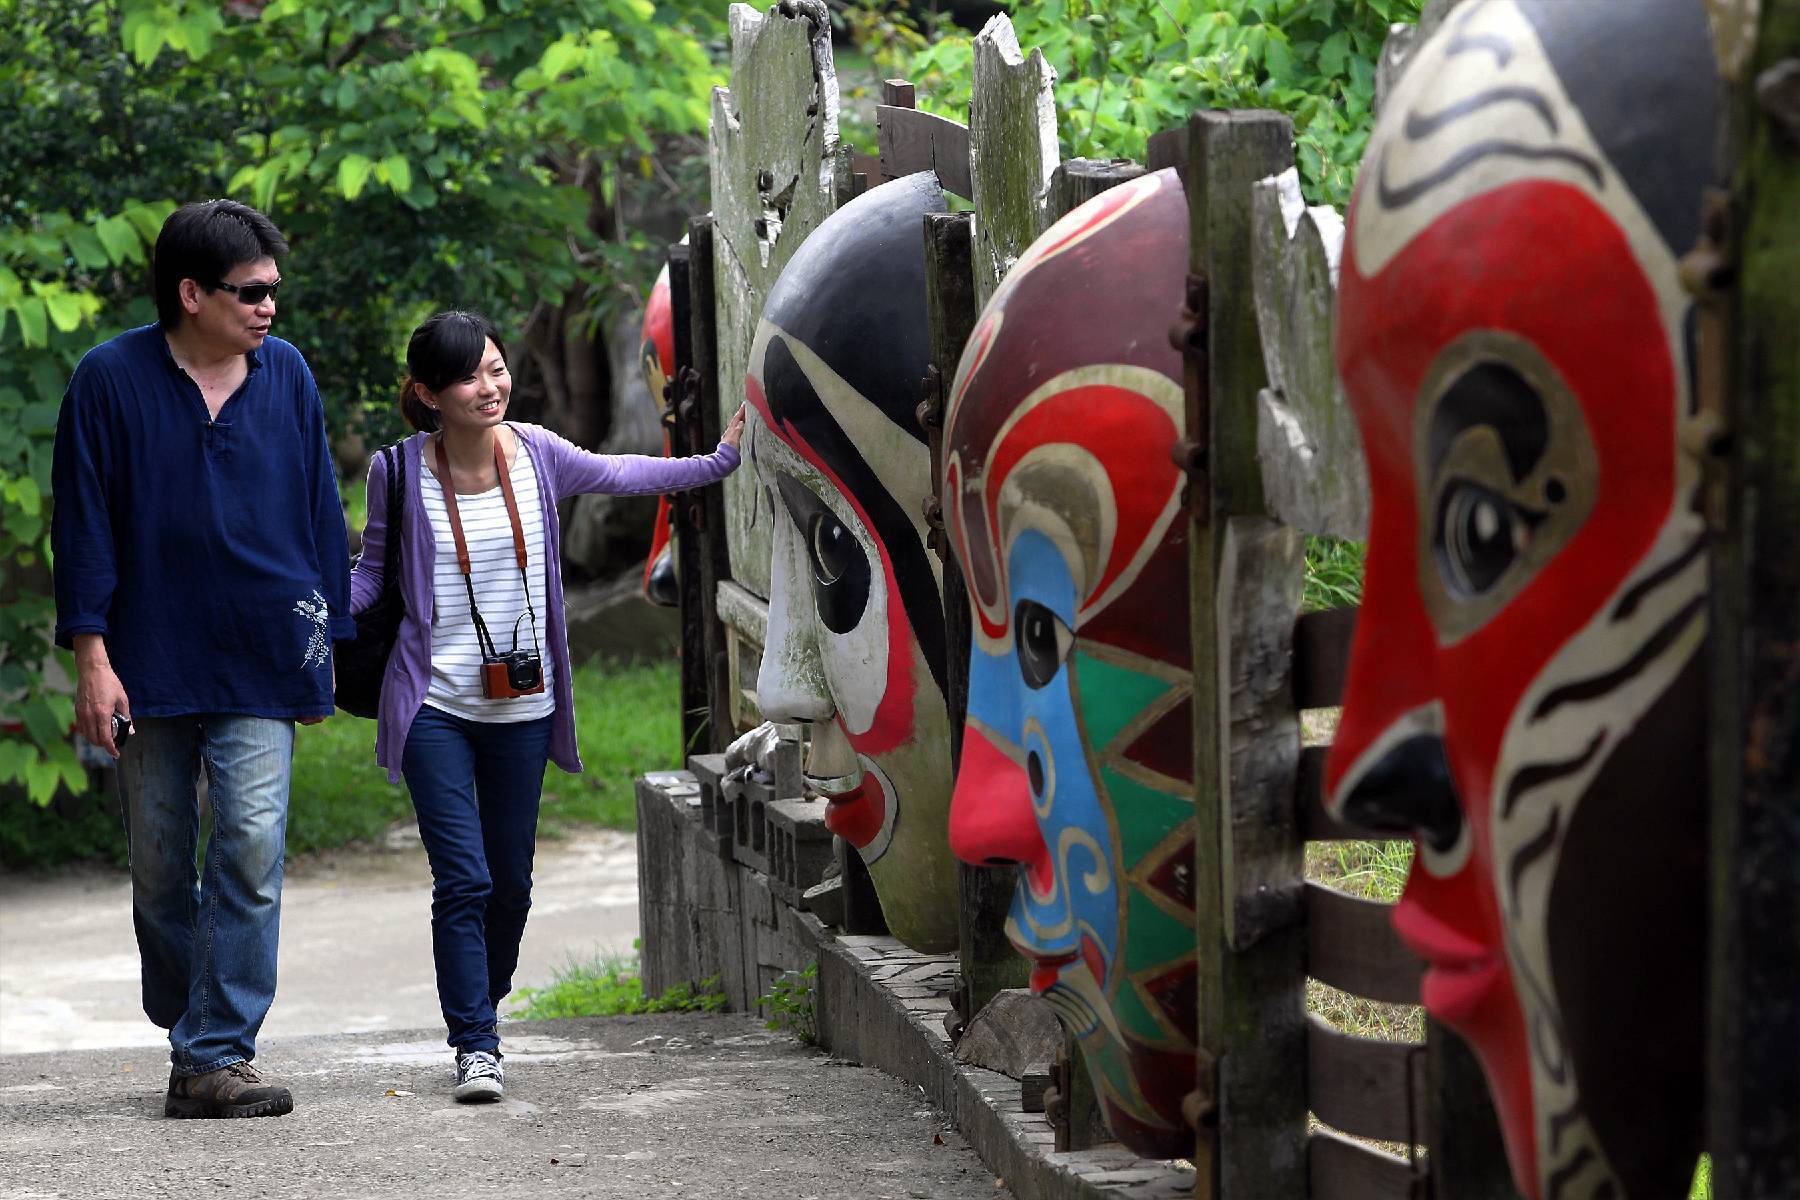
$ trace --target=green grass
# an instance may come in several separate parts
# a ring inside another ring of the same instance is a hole
[[[634,775],[680,765],[679,667],[672,660],[630,665],[578,666],[574,675],[577,735],[586,773],[570,776],[553,765],[546,767],[540,826],[541,835],[556,838],[573,826],[592,825],[622,829],[635,828]],[[297,729],[288,830],[289,855],[328,849],[353,842],[378,840],[391,824],[412,814],[404,785],[391,785],[374,759],[375,722],[338,713],[321,724]]]
[[[1306,546],[1303,610],[1308,612],[1359,604],[1361,599],[1365,552],[1365,543],[1309,534]]]
[[[698,990],[683,984],[672,987],[656,998],[644,994],[637,956],[603,951],[584,961],[572,959],[554,973],[553,982],[543,987],[517,989],[508,999],[509,1015],[523,1021],[684,1011],[722,1012],[725,999],[716,976],[704,982]]]

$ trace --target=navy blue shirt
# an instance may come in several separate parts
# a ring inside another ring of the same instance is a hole
[[[272,335],[248,359],[248,376],[212,420],[195,382],[175,362],[159,324],[127,331],[87,353],[76,369],[61,407],[53,457],[53,541],[58,646],[70,647],[75,634],[101,633],[135,718],[215,712],[289,718],[328,715],[332,710],[330,642],[352,636],[345,526],[316,383],[298,350]]]

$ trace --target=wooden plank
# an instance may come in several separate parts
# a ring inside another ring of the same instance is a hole
[[[1048,217],[1052,223],[1092,198],[1111,188],[1145,173],[1145,167],[1127,158],[1101,160],[1078,158],[1065,161],[1056,167],[1051,179]]]
[[[697,519],[705,501],[701,496],[677,497],[670,506],[681,629],[679,696],[681,715],[681,747],[710,745],[709,694],[707,636],[707,620],[716,620],[702,585],[700,559],[703,549],[701,520]],[[696,453],[698,400],[692,407],[695,411],[685,418],[680,408],[689,379],[697,385],[701,378],[693,369],[691,305],[690,245],[677,243],[668,249],[674,352],[673,372],[668,382],[669,406],[674,419],[669,423],[671,453],[682,457]]]
[[[1800,299],[1793,282],[1800,267],[1800,0],[1765,0],[1740,107],[1722,106],[1722,128],[1745,128],[1737,191],[1739,220],[1735,326],[1720,356],[1730,371],[1722,424],[1736,435],[1724,454],[1720,536],[1714,544],[1711,653],[1713,716],[1710,1093],[1708,1109],[1716,1194],[1721,1200],[1789,1194],[1800,1176],[1800,906],[1800,554],[1800,338]]]
[[[944,190],[966,199],[972,199],[973,187],[970,174],[970,137],[968,127],[943,117],[910,108],[882,106],[876,108],[881,172],[884,178],[891,179],[926,170],[935,171]]]
[[[1406,1160],[1356,1142],[1325,1129],[1315,1130],[1308,1140],[1309,1200],[1410,1200],[1414,1193],[1412,1167]]]
[[[1432,1185],[1437,1196],[1462,1200],[1518,1200],[1488,1084],[1478,1062],[1464,1040],[1427,1016],[1426,1025],[1426,1127]]]
[[[1308,746],[1301,749],[1297,781],[1297,806],[1300,831],[1305,841],[1389,841],[1406,839],[1391,832],[1371,830],[1340,822],[1327,813],[1323,800],[1323,784],[1326,760],[1330,751],[1330,746]]]
[[[726,494],[721,488],[704,488],[687,491],[690,523],[698,530],[696,574],[701,604],[709,733],[708,744],[699,748],[720,752],[736,735],[731,716],[728,649],[725,631],[715,604],[719,580],[730,577]],[[689,351],[694,373],[690,378],[696,390],[690,398],[694,407],[684,415],[691,444],[696,448],[716,446],[722,431],[722,406],[717,393],[719,374],[715,224],[710,215],[690,221],[689,250]]]
[[[829,22],[823,3],[784,3],[764,14],[743,3],[729,9],[731,87],[714,90],[709,137],[711,204],[716,233],[714,244],[718,346],[714,399],[725,418],[743,401],[749,352],[768,291],[797,248],[837,206],[838,134],[838,89],[831,53]],[[747,461],[724,482],[730,575],[758,595],[767,595],[773,542],[771,506],[757,501],[763,486],[753,462]]]
[[[1324,885],[1308,881],[1305,889],[1307,913],[1307,974],[1327,985],[1364,998],[1398,1004],[1418,1004],[1424,963],[1409,951],[1394,932],[1391,921],[1392,906],[1353,897]]]
[[[1038,49],[1023,53],[1009,18],[1003,13],[992,18],[974,40],[970,132],[970,176],[975,217],[974,254],[978,301],[984,306],[1014,262],[1047,225],[1048,184],[1060,157],[1053,89],[1055,73]]]
[[[1252,259],[1255,305],[1269,387],[1259,391],[1256,441],[1269,511],[1288,524],[1306,532],[1359,540],[1368,537],[1369,485],[1358,431],[1336,371],[1333,348],[1337,273],[1345,233],[1343,218],[1329,206],[1306,207],[1295,170],[1291,168],[1252,185]]]
[[[1341,703],[1349,663],[1351,644],[1359,609],[1351,606],[1304,614],[1297,619],[1294,632],[1293,653],[1295,706],[1302,709],[1335,707]]]
[[[1317,1016],[1307,1016],[1307,1065],[1308,1099],[1312,1112],[1323,1122],[1350,1135],[1384,1141],[1407,1143],[1424,1132],[1414,1122],[1410,1109],[1413,1097],[1424,1092],[1425,1047],[1421,1044],[1360,1037],[1338,1031]]]
[[[1265,382],[1248,280],[1249,184],[1291,164],[1291,126],[1275,114],[1196,113],[1189,123],[1190,287],[1186,418],[1194,676],[1196,840],[1197,1028],[1201,1064],[1216,1064],[1215,1079],[1202,1069],[1195,1148],[1196,1196],[1241,1200],[1301,1196],[1306,1186],[1306,1129],[1301,845],[1293,800],[1299,740],[1286,665],[1300,583],[1300,536],[1263,519],[1259,480],[1228,464],[1230,456],[1254,455],[1254,394]]]
[[[883,80],[881,105],[895,108],[912,109],[916,107],[916,93],[914,84],[904,79]]]

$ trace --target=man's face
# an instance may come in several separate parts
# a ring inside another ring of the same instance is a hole
[[[255,304],[244,304],[237,294],[225,287],[200,287],[197,281],[182,281],[189,326],[202,338],[226,352],[245,353],[258,349],[270,331],[278,304],[272,293]],[[280,283],[280,275],[274,258],[264,258],[232,267],[219,282],[236,286]]]
[[[1490,1079],[1518,1184],[1530,1197],[1673,1194],[1694,1168],[1703,880],[1705,562],[1694,465],[1678,447],[1690,403],[1686,297],[1653,204],[1636,194],[1656,117],[1620,133],[1567,39],[1603,37],[1606,7],[1503,2],[1465,5],[1419,50],[1388,102],[1363,164],[1342,267],[1337,359],[1371,469],[1372,513],[1366,580],[1344,710],[1326,781],[1333,810],[1360,824],[1414,833],[1420,849],[1394,924],[1428,966],[1421,994],[1426,1009],[1469,1040]],[[1661,21],[1672,5],[1645,5],[1624,19]]]

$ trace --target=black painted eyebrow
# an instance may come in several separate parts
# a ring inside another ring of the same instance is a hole
[[[1524,86],[1508,86],[1489,89],[1454,102],[1434,113],[1409,112],[1404,127],[1405,137],[1415,140],[1421,139],[1495,104],[1514,102],[1522,103],[1535,111],[1551,133],[1559,132],[1559,123],[1549,102],[1539,90]]]

